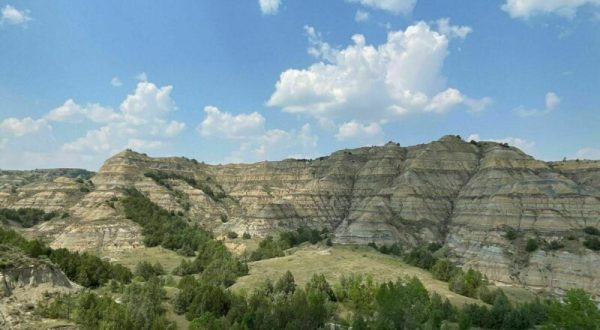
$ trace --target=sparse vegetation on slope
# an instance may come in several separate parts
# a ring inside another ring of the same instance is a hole
[[[187,183],[191,186],[197,189],[201,190],[213,200],[218,201],[228,196],[220,188],[216,191],[207,183],[197,181],[196,179],[170,172],[158,171],[145,172],[143,176],[149,177],[157,183],[170,189],[171,189],[171,185],[168,182],[168,180],[181,180]]]
[[[86,253],[71,252],[65,249],[51,249],[42,242],[38,240],[33,240],[29,241],[13,231],[0,228],[0,244],[3,244],[15,247],[21,250],[27,255],[34,258],[45,256],[48,258],[62,270],[69,279],[85,287],[98,287],[106,283],[111,280],[115,280],[124,283],[129,283],[133,275],[127,268],[117,264],[112,264],[97,257]],[[3,262],[2,268],[10,267],[10,263]]]
[[[7,225],[10,221],[15,222],[25,228],[28,228],[33,226],[44,221],[47,221],[59,215],[57,212],[51,212],[47,213],[40,209],[30,208],[10,209],[4,208],[0,208],[0,222]]]
[[[143,228],[142,233],[144,236],[144,244],[149,247],[159,246],[176,251],[182,255],[193,256],[200,246],[212,238],[210,233],[196,226],[191,226],[185,218],[171,213],[155,204],[138,191],[134,189],[128,189],[126,192],[126,197],[121,200],[126,217],[139,224]]]
[[[48,303],[43,303],[38,306],[36,313],[43,317],[57,319],[64,319],[74,321],[80,329],[90,330],[105,329],[135,330],[140,329],[176,329],[175,325],[166,319],[165,310],[162,304],[166,294],[158,278],[155,277],[144,283],[134,283],[124,288],[120,304],[108,295],[100,295],[88,290],[76,295],[57,297]]]
[[[310,242],[311,244],[315,244],[324,239],[328,238],[328,232],[324,230],[322,231],[305,227],[300,227],[295,231],[291,231],[279,233],[277,240],[271,236],[268,236],[260,242],[257,250],[253,251],[250,256],[250,260],[255,261],[284,256],[284,250],[297,246],[305,242]]]

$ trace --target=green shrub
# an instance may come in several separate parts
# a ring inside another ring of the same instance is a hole
[[[142,261],[137,264],[135,269],[134,274],[143,278],[147,281],[152,277],[160,276],[166,274],[161,264],[157,262],[153,265],[147,261]]]
[[[589,237],[588,239],[587,237],[583,243],[583,245],[587,248],[596,251],[600,251],[600,240],[596,237]]]
[[[600,236],[600,230],[596,228],[591,226],[588,226],[583,229],[586,234],[596,236]]]
[[[231,239],[234,239],[238,237],[238,234],[236,232],[230,231],[227,233],[227,237]]]
[[[458,271],[456,267],[447,259],[440,259],[432,266],[431,271],[433,277],[439,280],[447,282],[454,274],[454,273]]]
[[[246,240],[246,239],[250,239],[251,237],[251,236],[248,232],[244,232],[242,236],[242,238]]]
[[[413,248],[409,253],[404,255],[404,259],[407,263],[417,267],[425,269],[430,270],[432,266],[437,262],[437,258],[433,256],[433,252],[439,249],[439,244],[435,243],[431,243],[426,246],[422,246]]]
[[[472,297],[476,297],[478,288],[487,284],[487,282],[482,274],[478,271],[472,270],[474,269],[469,269],[466,273],[461,271],[457,271],[452,277],[449,282],[449,289],[452,291],[465,296]]]
[[[536,239],[528,239],[527,243],[525,248],[527,252],[533,252],[537,250],[539,246],[538,247],[538,243]]]
[[[565,247],[565,245],[559,241],[555,240],[554,240],[547,244],[547,249],[552,251],[561,249]]]
[[[505,231],[505,235],[504,235],[506,239],[511,241],[515,240],[518,236],[518,231],[511,227],[507,227]]]

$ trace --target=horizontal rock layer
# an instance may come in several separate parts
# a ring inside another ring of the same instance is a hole
[[[313,160],[288,160],[250,164],[209,165],[185,158],[154,158],[128,150],[109,158],[91,181],[51,178],[4,189],[0,196],[0,207],[35,207],[66,212],[69,217],[44,223],[31,230],[31,235],[43,235],[52,241],[52,246],[76,249],[123,249],[141,245],[142,239],[138,226],[124,219],[118,199],[123,193],[123,188],[134,187],[165,209],[184,214],[198,224],[220,233],[231,231],[261,236],[302,226],[332,230],[335,242],[343,244],[386,244],[399,243],[408,247],[431,241],[445,243],[455,261],[482,271],[492,280],[560,291],[572,287],[583,287],[600,295],[599,254],[583,247],[583,227],[600,225],[600,161],[545,162],[537,160],[515,148],[492,142],[468,143],[455,136],[446,136],[428,144],[406,147],[391,142],[383,146],[344,150]],[[559,241],[565,247],[555,251],[540,250],[528,253],[524,250],[527,239],[536,239],[542,248],[553,241]],[[145,175],[150,172],[169,173],[171,177],[156,181]],[[504,237],[510,227],[519,234],[513,242]]]

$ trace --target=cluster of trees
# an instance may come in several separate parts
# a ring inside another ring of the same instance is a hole
[[[153,277],[157,277],[165,274],[165,271],[161,264],[157,262],[154,265],[147,261],[140,261],[136,266],[134,271],[134,275],[142,278],[146,281]]]
[[[223,242],[213,239],[212,234],[196,226],[191,226],[184,217],[169,212],[155,204],[138,191],[130,188],[122,202],[126,217],[141,225],[145,245],[150,247],[159,245],[187,256],[197,256],[192,262],[184,259],[173,272],[177,275],[199,274],[209,282],[222,284],[226,286],[232,285],[237,277],[248,273],[248,267],[236,257],[224,246]]]
[[[59,215],[57,212],[51,212],[47,213],[40,209],[32,208],[26,208],[14,209],[2,208],[0,211],[0,221],[5,224],[9,223],[9,221],[15,222],[21,225],[22,227],[29,228],[41,222],[47,221]]]
[[[404,261],[409,264],[423,269],[430,270],[436,262],[438,258],[434,256],[434,253],[439,250],[442,246],[438,243],[433,242],[426,245],[419,246],[412,249],[408,254],[404,255]]]
[[[177,252],[186,256],[193,256],[195,253],[203,244],[212,239],[212,234],[196,226],[191,226],[183,216],[172,213],[160,207],[151,201],[136,189],[128,189],[125,196],[121,201],[124,208],[125,216],[141,226],[144,237],[144,244],[149,247],[160,246]]]
[[[442,281],[448,282],[450,290],[459,294],[470,297],[477,298],[479,290],[488,284],[487,279],[478,271],[471,269],[465,272],[461,269],[457,267],[449,260],[445,258],[438,258],[436,253],[442,246],[437,243],[429,243],[428,245],[420,246],[412,249],[408,254],[404,255],[404,259],[407,263],[427,270],[431,272],[433,277]]]
[[[36,310],[39,315],[46,318],[71,320],[77,324],[79,329],[121,329],[125,330],[150,329],[176,329],[176,325],[172,322],[167,320],[163,303],[165,292],[161,285],[160,280],[156,277],[152,277],[147,282],[130,284],[123,289],[120,303],[116,302],[110,295],[100,295],[90,291],[84,291],[78,294],[69,296],[59,296],[47,303],[41,303]]]
[[[39,240],[27,240],[16,232],[0,228],[0,244],[5,244],[19,249],[32,258],[37,258],[44,255],[48,258],[62,270],[69,279],[85,287],[92,288],[98,287],[107,283],[111,280],[113,280],[123,283],[129,283],[134,275],[125,267],[118,264],[112,264],[88,253],[84,253],[72,252],[65,249],[52,249]]]
[[[193,178],[188,177],[174,173],[170,172],[158,171],[153,171],[143,174],[147,177],[151,178],[157,183],[170,189],[171,187],[167,180],[180,180],[184,181],[194,188],[201,190],[212,199],[215,201],[218,201],[228,196],[221,189],[216,191],[211,188],[211,186],[203,182],[199,182]]]
[[[257,250],[253,251],[249,258],[250,260],[254,261],[278,257],[284,256],[284,250],[297,246],[305,242],[310,242],[311,244],[315,244],[326,238],[329,246],[331,243],[328,230],[324,229],[320,231],[306,227],[300,227],[295,231],[281,232],[276,240],[272,236],[268,236],[261,241]]]
[[[233,294],[219,286],[210,285],[190,277],[183,278],[179,284],[180,292],[175,299],[175,310],[191,321],[190,329],[317,329],[324,327],[325,323],[332,318],[335,305],[333,291],[323,276],[315,276],[302,288],[297,286],[291,273],[289,272],[273,284],[269,279],[247,296]]]
[[[174,274],[182,276],[194,274],[200,274],[199,278],[204,282],[216,285],[222,285],[227,287],[235,283],[237,277],[248,274],[248,267],[246,263],[242,262],[228,250],[221,241],[213,240],[209,240],[201,246],[195,259],[190,261],[184,259],[178,267],[174,270]]]
[[[373,242],[372,242],[367,245],[369,246],[384,254],[390,255],[401,256],[403,255],[403,251],[399,244],[395,243],[391,245],[385,245],[377,246],[377,244]]]

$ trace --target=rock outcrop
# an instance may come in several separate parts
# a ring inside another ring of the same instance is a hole
[[[41,235],[52,241],[52,246],[76,249],[120,249],[140,246],[142,238],[139,227],[124,218],[118,200],[127,188],[136,188],[157,204],[168,210],[184,214],[194,222],[218,233],[230,231],[261,236],[302,226],[328,229],[334,233],[334,242],[344,244],[386,244],[399,243],[408,247],[431,241],[445,243],[453,259],[467,267],[477,268],[494,281],[523,284],[535,288],[549,288],[556,292],[573,287],[581,287],[600,295],[600,254],[584,247],[582,243],[586,238],[583,227],[600,227],[600,161],[543,162],[535,159],[516,148],[492,142],[466,142],[455,136],[447,136],[428,144],[406,147],[391,142],[383,146],[342,150],[314,160],[288,160],[250,164],[209,165],[185,158],[154,158],[127,149],[107,160],[90,182],[79,182],[61,178],[7,188],[0,197],[1,207],[36,207],[67,212],[68,217],[38,225],[30,231],[30,235]],[[537,241],[541,249],[527,253],[524,247],[529,239]],[[514,231],[517,236],[509,240],[506,231]]]
[[[70,281],[62,271],[49,261],[45,260],[27,257],[17,249],[4,245],[0,245],[0,329],[18,329],[21,325],[29,323],[35,317],[33,310],[37,303],[45,297],[53,294],[74,292],[80,290],[80,286]]]

